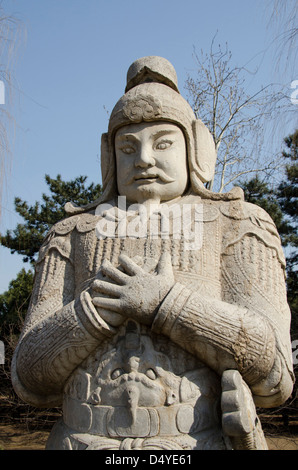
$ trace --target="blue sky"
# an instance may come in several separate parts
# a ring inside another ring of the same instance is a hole
[[[3,193],[0,227],[1,232],[14,228],[19,219],[14,212],[13,200],[16,195],[31,203],[40,199],[41,193],[47,190],[43,177],[46,173],[53,177],[60,173],[65,180],[87,174],[89,182],[100,182],[100,135],[107,130],[108,112],[124,92],[127,68],[135,59],[148,55],[160,55],[171,61],[176,69],[181,93],[185,95],[184,84],[188,74],[194,72],[193,47],[208,52],[212,38],[217,33],[216,42],[223,44],[228,43],[235,64],[242,65],[250,61],[251,66],[260,65],[260,71],[254,79],[253,87],[271,82],[276,71],[274,60],[274,30],[268,26],[273,0],[208,0],[152,0],[148,1],[124,0],[3,0],[3,6],[6,12],[14,15],[21,21],[23,28],[13,69],[14,81],[13,105],[7,103],[15,121],[15,135],[11,143],[13,157],[11,170]],[[20,255],[11,255],[8,249],[0,247],[0,293],[7,289],[9,282],[23,265]],[[292,76],[290,71],[279,71],[279,80],[289,84],[298,77]]]

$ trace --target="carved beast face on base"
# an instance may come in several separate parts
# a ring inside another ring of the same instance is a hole
[[[133,411],[136,407],[168,406],[179,401],[179,390],[181,378],[173,373],[169,358],[162,353],[155,350],[152,342],[149,336],[141,335],[138,330],[138,325],[129,320],[126,330],[126,335],[116,343],[116,347],[106,353],[103,357],[99,368],[97,372],[97,380],[100,390],[99,394],[101,405],[125,406],[129,408]]]

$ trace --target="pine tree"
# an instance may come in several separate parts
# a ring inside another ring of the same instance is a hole
[[[83,205],[93,201],[101,194],[101,186],[92,184],[86,187],[85,184],[87,176],[80,176],[70,181],[63,181],[58,174],[56,179],[52,179],[49,175],[45,175],[45,179],[51,193],[50,195],[42,194],[42,202],[35,202],[32,206],[19,198],[15,198],[15,211],[24,219],[24,223],[20,223],[13,231],[8,230],[4,236],[0,234],[0,243],[4,246],[10,249],[12,253],[16,252],[23,255],[23,261],[34,263],[37,254],[45,236],[53,224],[67,216],[64,210],[64,206],[67,202],[71,201],[78,205]]]
[[[298,282],[298,274],[297,270],[298,258],[298,242],[297,227],[298,203],[298,129],[295,132],[284,140],[286,147],[282,154],[286,161],[284,178],[280,184],[276,187],[272,188],[266,183],[260,180],[257,176],[241,185],[244,191],[246,201],[259,205],[269,213],[277,227],[286,256],[287,266],[287,290],[288,300],[292,314],[292,335],[298,336],[298,294],[297,290]]]
[[[27,271],[23,268],[17,275],[16,279],[12,280],[7,291],[0,295],[0,336],[3,337],[18,335],[28,308],[32,289],[34,276],[32,270]]]
[[[279,184],[276,195],[281,208],[287,221],[288,231],[284,235],[284,244],[288,247],[287,260],[287,277],[288,297],[292,312],[293,318],[293,326],[298,337],[298,248],[298,236],[297,232],[298,218],[298,128],[294,133],[285,139],[287,150],[283,152],[283,156],[290,162],[286,166],[286,179]]]

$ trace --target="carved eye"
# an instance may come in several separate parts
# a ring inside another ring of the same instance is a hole
[[[153,369],[149,368],[146,372],[147,377],[151,379],[151,380],[155,380],[157,377],[157,375]]]
[[[171,146],[172,144],[172,142],[168,140],[164,140],[162,141],[157,143],[156,145],[156,149],[159,150],[165,150]]]
[[[118,368],[114,370],[111,374],[111,379],[114,380],[116,379],[123,374],[123,370],[120,368]]]
[[[129,145],[121,147],[121,151],[126,154],[129,155],[134,153],[135,152],[135,148]]]

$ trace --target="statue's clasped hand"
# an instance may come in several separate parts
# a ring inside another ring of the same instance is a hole
[[[95,280],[91,286],[95,294],[92,300],[94,304],[104,319],[114,326],[121,324],[125,318],[129,317],[147,325],[151,325],[158,308],[165,297],[174,284],[174,277],[170,253],[162,254],[154,272],[148,273],[127,256],[122,254],[119,258],[119,268],[113,266],[109,261],[105,261],[101,267],[101,271],[107,278],[107,280]]]

